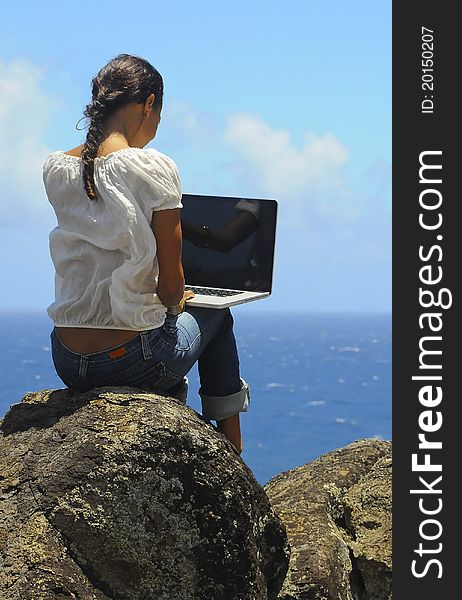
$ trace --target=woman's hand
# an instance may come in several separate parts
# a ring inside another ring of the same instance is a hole
[[[189,299],[193,298],[195,295],[195,293],[191,290],[185,290],[184,292],[183,299],[185,302]]]
[[[217,421],[217,427],[218,431],[224,434],[226,438],[230,440],[235,447],[239,454],[241,454],[243,449],[242,445],[242,441],[240,427],[239,413],[223,420]]]
[[[184,290],[182,297],[176,305],[166,305],[167,311],[167,315],[172,315],[177,316],[185,311],[186,301],[194,297],[194,292],[190,290]]]
[[[178,307],[180,313],[184,311],[187,300],[192,298],[196,295],[195,294],[192,290],[185,290],[182,297],[177,306],[177,309]]]

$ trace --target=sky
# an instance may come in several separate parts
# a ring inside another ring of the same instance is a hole
[[[90,83],[101,67],[121,52],[146,58],[163,76],[165,86],[162,118],[157,135],[148,145],[172,157],[178,166],[183,192],[277,199],[278,219],[272,296],[237,308],[244,311],[391,312],[391,1],[294,0],[289,2],[184,0],[132,4],[118,1],[14,3],[1,0],[2,34],[0,43],[0,240],[2,287],[0,310],[45,310],[54,300],[54,272],[48,249],[48,234],[57,224],[43,187],[42,166],[49,151],[68,150],[84,142],[86,133],[75,128],[91,96]]]

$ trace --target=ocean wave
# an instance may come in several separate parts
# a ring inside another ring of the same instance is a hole
[[[346,347],[339,348],[338,351],[339,352],[360,352],[360,348],[356,346],[344,346]]]

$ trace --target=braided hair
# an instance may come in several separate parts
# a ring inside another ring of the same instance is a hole
[[[92,80],[92,101],[85,107],[84,116],[90,119],[87,135],[81,154],[81,158],[83,165],[83,186],[88,197],[92,200],[97,199],[94,177],[94,161],[99,147],[106,137],[105,122],[109,115],[128,103],[144,103],[151,93],[155,94],[154,106],[158,107],[162,102],[163,92],[163,82],[162,77],[156,69],[147,61],[139,57],[127,54],[119,54],[105,65]]]

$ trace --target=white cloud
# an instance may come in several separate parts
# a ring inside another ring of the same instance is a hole
[[[2,184],[2,191],[0,203],[0,225],[23,222],[50,222],[53,212],[47,201],[42,180],[42,165],[50,150],[42,141],[43,135],[51,115],[57,103],[44,92],[41,86],[42,70],[36,65],[24,59],[17,59],[9,63],[0,62],[0,180]]]
[[[254,181],[252,192],[260,196],[264,194],[278,200],[282,209],[280,213],[280,222],[283,226],[305,231],[309,230],[314,231],[331,226],[333,222],[346,224],[358,215],[358,207],[350,195],[345,173],[345,166],[349,155],[347,147],[330,131],[321,135],[310,132],[305,132],[303,145],[299,148],[294,144],[288,130],[274,130],[258,116],[240,113],[229,117],[224,134],[224,140],[232,150],[236,158],[233,167],[241,181],[248,180]]]
[[[224,134],[224,139],[238,156],[244,159],[253,170],[261,185],[269,192],[278,196],[297,195],[309,189],[318,190],[342,186],[342,168],[348,158],[348,150],[331,132],[320,136],[307,132],[305,145],[300,150],[292,144],[289,132],[285,130],[274,130],[259,117],[241,113],[232,115],[229,119]]]

